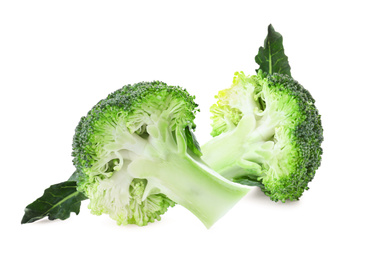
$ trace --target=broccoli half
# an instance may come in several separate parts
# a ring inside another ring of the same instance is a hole
[[[213,113],[212,133],[213,139],[202,146],[203,160],[215,170],[228,179],[242,184],[261,187],[264,193],[275,201],[297,200],[308,187],[308,183],[313,179],[315,172],[320,165],[322,150],[320,146],[323,140],[323,131],[319,114],[314,104],[315,102],[309,92],[289,76],[276,73],[269,75],[259,70],[257,75],[247,76],[242,72],[236,73],[231,88],[220,91],[216,97],[218,102],[209,109]]]
[[[178,203],[192,212],[209,228],[249,191],[241,185],[229,181],[210,169],[200,158],[201,154],[199,146],[192,131],[195,127],[193,122],[197,107],[192,96],[179,87],[168,86],[164,83],[156,81],[149,83],[144,82],[133,85],[127,85],[111,94],[92,108],[86,116],[82,118],[76,129],[73,142],[73,162],[77,169],[76,176],[79,191],[86,195],[90,200],[89,209],[95,215],[107,214],[119,224],[135,224],[142,226],[160,219],[160,215],[166,212],[168,208]]]

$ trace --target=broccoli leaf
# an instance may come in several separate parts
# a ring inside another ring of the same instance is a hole
[[[264,42],[264,47],[260,47],[258,53],[255,57],[256,63],[260,66],[259,69],[269,74],[277,73],[290,76],[291,78],[290,66],[288,61],[288,57],[285,55],[284,51],[283,42],[283,38],[281,34],[275,31],[271,23],[268,27],[268,34]]]
[[[235,178],[232,180],[237,183],[239,183],[243,185],[252,186],[257,186],[263,188],[264,186],[260,181],[253,179],[250,178],[246,176],[243,176]]]
[[[187,145],[190,150],[199,157],[202,156],[202,153],[198,142],[195,137],[195,136],[190,128],[190,127],[187,126],[185,129],[185,133],[187,138]]]
[[[23,217],[21,222],[22,224],[31,223],[41,219],[47,216],[50,220],[59,219],[64,220],[70,217],[71,212],[79,213],[81,204],[81,201],[87,199],[87,197],[77,190],[77,183],[74,181],[68,181],[60,183],[51,186],[45,190],[43,195],[25,208],[25,213]]]

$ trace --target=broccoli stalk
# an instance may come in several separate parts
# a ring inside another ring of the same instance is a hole
[[[193,120],[197,105],[193,102],[193,97],[179,87],[172,87],[160,82],[129,85],[111,94],[105,99],[101,101],[89,112],[87,116],[82,118],[75,132],[73,147],[74,163],[78,172],[78,190],[87,196],[90,200],[89,208],[94,215],[107,214],[119,224],[136,224],[142,226],[159,219],[161,214],[165,213],[169,207],[177,203],[185,207],[193,213],[208,227],[213,224],[247,193],[248,189],[241,185],[229,181],[212,170],[200,159],[201,153],[198,145],[191,130],[194,128]]]
[[[172,200],[188,209],[198,217],[208,228],[226,212],[232,207],[234,203],[240,199],[246,191],[242,187],[234,185],[226,180],[206,166],[198,157],[193,154],[189,154],[187,150],[186,139],[184,133],[184,129],[175,129],[175,139],[171,132],[164,127],[159,129],[159,137],[148,137],[152,139],[158,138],[166,140],[149,140],[148,147],[153,143],[165,146],[160,149],[157,155],[155,151],[149,156],[138,156],[128,165],[128,170],[133,177],[147,180],[147,185],[142,200],[151,195],[151,194],[162,193]],[[162,149],[165,147],[170,147],[167,149]],[[164,150],[164,154],[159,152]]]
[[[242,176],[244,171],[247,179],[260,183],[257,179],[262,177],[262,169],[260,165],[267,161],[269,161],[272,155],[271,150],[273,149],[274,143],[271,136],[266,135],[262,135],[260,128],[256,128],[257,123],[254,114],[244,115],[239,122],[236,128],[213,139],[202,147],[204,154],[203,159],[214,169],[227,179],[235,179]],[[216,151],[220,151],[221,155],[216,154],[208,151]]]
[[[243,184],[261,187],[265,194],[275,201],[297,200],[308,187],[308,183],[313,179],[316,170],[320,165],[322,150],[320,146],[323,138],[320,116],[314,104],[314,100],[308,91],[290,77],[278,74],[266,75],[259,71],[257,75],[248,77],[242,73],[236,73],[231,88],[219,92],[217,104],[211,107],[213,123],[212,139],[202,147],[203,159],[211,167],[227,179]]]

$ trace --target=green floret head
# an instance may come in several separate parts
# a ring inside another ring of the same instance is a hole
[[[322,151],[321,146],[323,139],[323,131],[319,114],[314,104],[315,102],[309,92],[289,76],[277,74],[267,75],[259,71],[258,75],[247,77],[242,72],[236,74],[231,88],[219,92],[217,104],[213,105],[211,109],[213,122],[213,140],[203,146],[203,159],[214,169],[227,178],[243,184],[260,186],[264,193],[275,201],[297,200],[308,188],[308,184],[313,178],[320,164]],[[217,155],[212,151],[220,149]],[[221,157],[220,154],[227,154]]]
[[[281,176],[280,178],[275,175],[263,179],[264,189],[265,193],[275,200],[297,199],[302,195],[303,191],[308,189],[308,183],[314,178],[315,172],[320,166],[322,150],[321,145],[323,138],[323,131],[319,114],[317,109],[314,104],[315,102],[310,93],[291,77],[277,74],[267,76],[269,89],[276,94],[277,98],[282,101],[279,105],[283,112],[288,109],[286,114],[287,120],[284,124],[279,126],[276,130],[274,137],[277,143],[281,144],[282,159],[278,164],[280,169],[286,169],[288,173]]]
[[[154,147],[147,145],[150,136],[159,135],[162,128],[177,129],[193,129],[195,126],[193,122],[197,106],[194,101],[194,97],[189,95],[186,91],[178,87],[169,86],[162,82],[157,81],[153,82],[144,82],[133,85],[127,85],[111,94],[96,105],[80,121],[76,129],[73,141],[73,162],[78,172],[78,189],[90,198],[89,208],[93,214],[99,215],[103,213],[107,214],[119,224],[136,224],[142,226],[160,219],[160,215],[166,212],[169,207],[176,204],[164,194],[160,193],[159,189],[152,187],[147,188],[148,180],[137,178],[127,170],[129,165],[135,158],[145,157],[152,158],[165,156],[164,151],[157,143]],[[166,120],[158,120],[162,117]]]
[[[86,117],[82,117],[75,131],[73,142],[73,148],[74,164],[78,169],[89,168],[99,159],[99,154],[103,150],[101,146],[108,142],[113,142],[116,135],[115,129],[119,122],[125,124],[129,132],[137,134],[141,136],[146,132],[146,127],[151,120],[149,117],[155,113],[159,114],[164,110],[170,109],[172,113],[171,118],[171,129],[180,124],[194,130],[195,126],[194,121],[197,105],[194,101],[195,96],[190,96],[187,91],[179,87],[171,86],[158,81],[152,82],[143,82],[132,85],[127,85],[120,89],[108,95],[108,97],[98,102],[88,113]]]

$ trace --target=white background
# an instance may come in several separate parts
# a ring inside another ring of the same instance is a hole
[[[361,1],[231,1],[63,1],[0,1],[0,105],[1,167],[0,210],[1,259],[262,259],[365,259],[366,228],[365,223],[365,146],[365,59],[365,16]],[[267,33],[267,26],[271,23],[284,37],[284,46],[292,68],[292,75],[312,93],[322,117],[325,138],[323,161],[309,189],[298,202],[274,203],[255,188],[208,231],[190,212],[179,206],[170,209],[160,221],[142,228],[135,226],[119,227],[107,216],[98,217],[90,214],[85,201],[82,205],[81,213],[65,221],[42,221],[26,225],[20,225],[24,207],[42,194],[49,185],[63,181],[73,172],[71,146],[74,130],[80,118],[98,101],[124,85],[143,81],[160,80],[172,85],[180,85],[196,96],[196,102],[200,104],[201,112],[197,117],[197,137],[201,144],[210,139],[210,107],[218,90],[229,87],[235,71],[241,70],[252,75],[257,67],[254,58]]]

